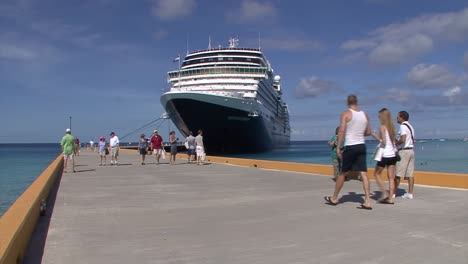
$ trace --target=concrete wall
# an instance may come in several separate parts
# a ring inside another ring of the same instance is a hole
[[[329,165],[312,164],[288,162],[274,161],[260,160],[236,158],[231,158],[216,156],[207,156],[207,160],[211,162],[238,165],[243,166],[287,171],[316,174],[327,176],[333,176],[333,167]],[[415,171],[414,175],[416,184],[434,186],[468,189],[468,174],[445,173],[439,172],[435,172]],[[374,179],[374,168],[368,168],[368,174],[370,179]],[[187,155],[183,153],[178,153],[176,158],[187,159]],[[382,175],[382,179],[386,181],[386,169]],[[124,150],[133,152],[136,150]],[[403,184],[406,181],[402,180]]]
[[[211,162],[231,164],[253,167],[286,171],[290,171],[317,174],[330,176],[333,175],[333,167],[329,165],[308,164],[287,162],[256,160],[234,158],[216,157],[210,156],[206,158]],[[459,188],[468,189],[468,174],[445,173],[435,172],[415,171],[414,175],[416,184],[435,186]],[[369,167],[368,174],[370,179],[374,179],[374,169]],[[385,171],[382,176],[384,180],[387,176]]]
[[[8,264],[21,263],[23,256],[40,215],[40,204],[42,200],[46,200],[55,181],[58,175],[62,174],[63,162],[62,155],[59,155],[26,190],[0,219],[0,264]]]

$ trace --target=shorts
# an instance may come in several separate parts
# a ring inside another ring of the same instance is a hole
[[[62,154],[64,155],[64,159],[67,160],[68,159],[73,160],[74,158],[74,153],[70,153],[72,154]]]
[[[171,145],[170,152],[171,155],[176,155],[177,153],[177,145]]]
[[[144,149],[139,149],[140,156],[141,155],[146,155],[147,153],[147,152],[146,148],[142,148]]]
[[[195,149],[188,149],[188,155],[195,155]]]
[[[365,144],[359,144],[357,145],[345,146],[342,155],[341,171],[344,172],[352,171],[367,172],[367,168],[366,157],[367,153]]]
[[[153,155],[158,155],[162,154],[162,149],[153,149]]]
[[[382,167],[384,168],[388,166],[392,166],[396,164],[397,160],[396,156],[394,157],[382,157],[381,161],[377,162],[377,166]]]
[[[396,176],[399,177],[405,177],[403,178],[413,177],[414,170],[414,166],[415,154],[413,149],[409,149],[407,150],[399,150],[399,154],[401,158],[401,160],[396,163]]]
[[[197,156],[201,156],[204,152],[204,150],[202,146],[196,146],[196,152]]]
[[[117,147],[112,147],[110,153],[112,158],[113,157],[117,157],[119,154],[119,148]]]
[[[105,149],[103,150],[99,150],[99,153],[98,151],[99,156],[106,156],[106,150]]]

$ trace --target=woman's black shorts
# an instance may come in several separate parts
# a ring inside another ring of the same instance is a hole
[[[382,167],[386,168],[385,167],[387,166],[396,165],[397,160],[396,156],[394,157],[382,157],[381,162],[380,160],[377,164],[377,166]]]

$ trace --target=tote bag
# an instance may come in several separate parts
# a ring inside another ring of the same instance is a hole
[[[375,152],[374,153],[374,157],[373,157],[375,161],[381,161],[383,154],[384,150],[385,149],[380,147],[380,143],[376,148]]]

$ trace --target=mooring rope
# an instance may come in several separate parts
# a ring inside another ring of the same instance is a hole
[[[166,118],[160,117],[150,122],[139,128],[134,130],[129,133],[126,134],[119,139],[121,140],[129,136],[130,135],[140,131],[148,127],[158,121],[163,120]],[[163,123],[162,121],[156,128],[158,129]]]

